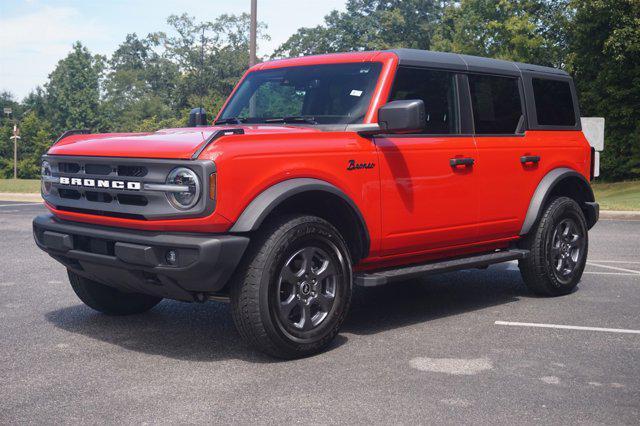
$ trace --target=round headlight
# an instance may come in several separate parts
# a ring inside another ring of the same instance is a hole
[[[52,176],[50,164],[46,161],[43,161],[41,167],[41,189],[43,194],[46,195],[50,194],[52,183],[46,179]]]
[[[166,193],[171,203],[176,207],[180,209],[191,209],[198,201],[201,194],[201,185],[198,177],[196,173],[189,169],[184,167],[179,167],[172,170],[168,175],[166,183],[172,185],[179,185],[188,187],[188,190],[183,192],[174,192]]]

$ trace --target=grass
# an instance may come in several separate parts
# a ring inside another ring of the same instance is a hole
[[[40,179],[0,179],[0,192],[9,193],[40,193]]]
[[[631,210],[640,211],[640,181],[625,181],[627,182],[605,183],[596,182],[592,184],[596,200],[600,205],[601,210],[624,210],[629,211]]]
[[[592,184],[596,199],[600,204],[601,210],[631,210],[640,211],[640,181],[626,181],[628,182],[602,183],[596,182]],[[40,181],[37,179],[20,179],[16,180],[10,179],[0,179],[0,192],[21,193],[40,193]]]

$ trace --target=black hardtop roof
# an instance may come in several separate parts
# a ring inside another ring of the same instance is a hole
[[[559,76],[569,77],[568,73],[562,70],[555,68],[523,63],[488,58],[461,54],[413,49],[402,48],[389,50],[398,56],[400,65],[421,67],[438,68],[442,68],[454,70],[518,76],[524,71],[525,72],[552,74]]]

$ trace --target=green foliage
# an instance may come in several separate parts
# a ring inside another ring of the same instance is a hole
[[[275,51],[273,57],[294,56],[356,50],[386,49],[394,46],[455,52],[566,68],[575,78],[581,101],[582,116],[604,116],[606,120],[606,143],[601,165],[603,178],[612,180],[640,178],[640,1],[636,0],[410,0],[383,1],[379,0],[347,0],[347,12],[334,11],[325,17],[325,24],[311,28],[301,28]]]
[[[507,59],[565,68],[574,75],[580,94],[582,115],[606,117],[606,147],[602,161],[602,174],[605,179],[640,178],[640,8],[639,0],[348,0],[345,12],[333,11],[325,17],[324,24],[311,28],[301,28],[274,52],[273,58],[344,51],[384,49],[402,47],[448,51]],[[167,21],[172,31],[152,33],[145,37],[130,33],[109,59],[93,54],[79,42],[74,44],[70,53],[57,64],[44,87],[35,89],[20,103],[6,93],[0,93],[0,108],[11,107],[14,115],[0,117],[0,177],[11,177],[13,172],[13,144],[10,138],[15,120],[19,123],[22,138],[19,142],[19,173],[22,178],[37,177],[39,158],[59,133],[72,128],[86,128],[100,132],[149,132],[164,128],[185,126],[190,108],[203,106],[213,118],[248,65],[249,15],[222,15],[211,21],[200,22],[184,14],[170,16]],[[275,98],[268,94],[273,110],[286,112],[290,96]],[[266,39],[264,24],[259,24],[259,40]]]
[[[273,58],[324,53],[364,50],[386,49],[400,47],[427,49],[431,46],[431,39],[440,20],[443,2],[430,0],[348,0],[345,12],[333,11],[324,18],[325,24],[312,28],[301,28],[274,52]]]
[[[49,80],[45,87],[47,95],[45,106],[46,115],[50,120],[55,130],[59,132],[69,129],[85,128],[94,129],[99,122],[100,80],[104,67],[105,58],[97,55],[93,56],[80,42],[76,42],[67,57],[59,61],[55,69],[49,76]]]
[[[570,30],[570,53],[567,61],[570,72],[574,75],[580,95],[582,114],[586,116],[604,116],[606,120],[606,131],[605,150],[602,157],[601,168],[603,177],[612,180],[636,178],[640,177],[640,2],[636,0],[593,0],[588,2],[573,0],[572,4],[576,11]]]
[[[210,22],[198,22],[188,15],[170,16],[167,21],[173,30],[170,34],[154,33],[142,38],[130,33],[109,59],[93,54],[79,42],[73,45],[70,53],[58,63],[45,86],[30,93],[21,103],[14,100],[9,93],[0,93],[0,108],[13,107],[12,117],[0,117],[0,177],[13,177],[13,143],[10,139],[14,122],[18,122],[21,132],[18,156],[19,178],[38,177],[40,158],[59,134],[68,129],[86,128],[98,132],[151,132],[159,129],[185,126],[190,108],[203,106],[213,118],[249,64],[248,49],[249,15],[237,15],[222,15]],[[264,23],[258,26],[261,39],[267,39],[261,33],[265,28]]]
[[[566,35],[565,28],[570,16],[567,0],[463,0],[458,2],[449,2],[443,11],[441,22],[436,31],[431,48],[435,50],[447,51],[524,62],[530,62],[542,65],[562,67],[566,51]]]

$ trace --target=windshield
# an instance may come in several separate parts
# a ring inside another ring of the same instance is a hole
[[[381,63],[375,62],[353,63],[289,67],[250,72],[243,81],[216,122],[216,124],[229,123],[271,123],[346,124],[361,123],[366,113],[380,73]]]

